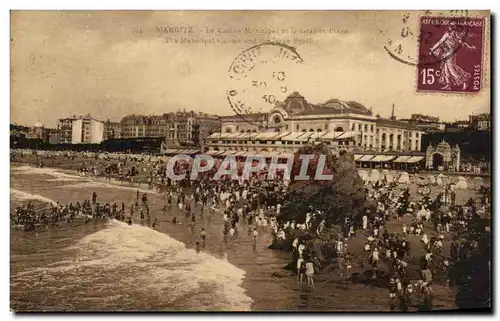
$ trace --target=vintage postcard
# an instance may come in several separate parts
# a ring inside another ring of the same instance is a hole
[[[10,307],[12,312],[151,311],[290,311],[311,312],[462,311],[491,312],[491,204],[491,132],[490,11],[461,10],[363,11],[10,11],[10,62]]]

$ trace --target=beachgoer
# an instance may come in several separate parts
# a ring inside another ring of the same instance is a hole
[[[313,288],[314,288],[314,283],[313,279],[314,271],[314,265],[312,261],[310,260],[308,260],[305,265],[306,271],[305,273],[307,278],[307,285]]]
[[[297,282],[301,284],[303,283],[303,267],[302,267],[304,260],[302,257],[299,257],[297,260],[296,266],[297,270]]]
[[[259,234],[256,227],[255,229],[254,227],[253,234],[253,247],[255,251],[257,244],[257,238]]]
[[[388,288],[389,290],[389,299],[390,297],[389,305],[391,310],[394,310],[395,308],[395,302],[397,290],[397,283],[395,278],[393,277],[392,276],[389,280]]]
[[[205,247],[206,233],[203,227],[201,230],[200,237],[202,242],[202,246],[203,248]]]

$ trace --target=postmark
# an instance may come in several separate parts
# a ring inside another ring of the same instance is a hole
[[[229,103],[234,112],[247,122],[253,125],[262,126],[254,119],[248,115],[267,112],[273,108],[278,103],[288,96],[293,90],[294,82],[298,77],[304,61],[295,48],[284,44],[273,42],[267,42],[249,48],[240,53],[232,63],[228,71],[229,75],[229,87],[226,91],[226,95]]]
[[[429,37],[433,34],[427,30],[427,32],[420,30],[420,17],[425,16],[465,17],[469,14],[467,10],[463,10],[435,11],[426,10],[424,11],[411,11],[405,12],[401,15],[398,23],[392,28],[388,30],[382,30],[379,32],[387,38],[383,48],[389,56],[398,62],[415,67],[418,64],[425,64],[425,62],[418,62],[418,43],[421,41],[429,41]]]
[[[485,25],[485,18],[461,17],[448,17],[424,16],[420,19],[420,33],[428,36],[419,40],[417,71],[417,91],[436,92],[471,93],[479,92],[482,86],[483,62],[483,48]]]

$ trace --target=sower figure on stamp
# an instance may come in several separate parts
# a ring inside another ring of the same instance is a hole
[[[464,46],[471,50],[475,50],[475,46],[472,46],[463,40],[463,33],[459,32],[456,25],[452,22],[448,28],[448,29],[437,43],[432,46],[430,50],[430,54],[442,59],[440,66],[439,82],[445,86],[440,89],[447,90],[451,90],[453,86],[462,87],[463,90],[467,89],[468,83],[471,77],[471,74],[463,70],[456,62],[456,52],[460,47]]]

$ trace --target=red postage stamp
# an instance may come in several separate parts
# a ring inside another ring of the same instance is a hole
[[[474,93],[481,91],[483,67],[483,42],[485,26],[484,18],[460,17],[421,17],[420,26],[418,68],[418,80],[417,91],[436,92]]]

